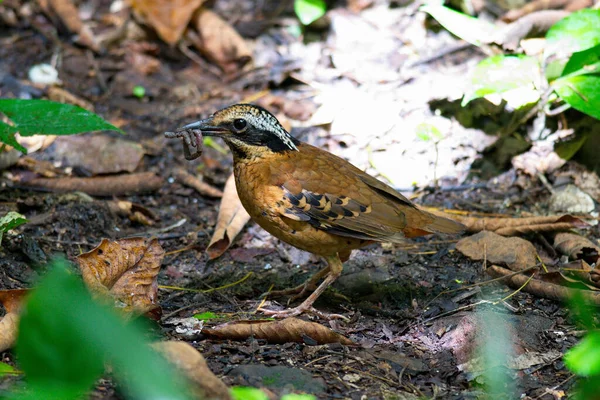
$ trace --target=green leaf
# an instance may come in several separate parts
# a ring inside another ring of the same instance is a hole
[[[581,342],[565,354],[565,363],[570,370],[579,375],[584,376],[600,375],[600,332],[590,332],[583,338]]]
[[[580,150],[583,145],[587,140],[589,135],[586,133],[581,132],[577,132],[573,137],[566,140],[561,140],[554,143],[554,150],[558,156],[565,160],[569,160]]]
[[[17,129],[1,121],[0,122],[0,142],[7,144],[22,152],[23,153],[27,153],[27,149],[18,143],[14,135],[19,131]]]
[[[573,53],[563,70],[561,76],[563,77],[599,73],[600,71],[600,45],[588,49],[580,52]]]
[[[558,95],[566,102],[574,108],[597,119],[600,119],[600,75],[577,75],[557,79],[551,84]]]
[[[0,376],[21,374],[20,373],[20,372],[10,365],[2,362],[0,362]]]
[[[238,386],[230,388],[230,393],[233,400],[267,400],[270,398],[261,390],[256,388],[250,387],[246,387]]]
[[[288,394],[281,397],[281,400],[316,400],[316,397],[312,395],[308,394]]]
[[[479,46],[490,41],[498,33],[498,28],[492,24],[453,10],[442,5],[430,4],[426,4],[419,9],[428,13],[440,23],[446,29],[456,36],[474,45]]]
[[[205,312],[203,313],[199,313],[192,316],[195,318],[204,321],[214,319],[219,319],[224,317],[221,315],[216,314],[212,312]]]
[[[325,14],[326,8],[326,4],[324,0],[295,0],[294,5],[294,10],[298,18],[303,25],[308,25],[321,17]]]
[[[145,95],[145,89],[143,86],[137,85],[135,86],[134,86],[132,91],[133,95],[139,98],[143,98]]]
[[[189,399],[185,391],[186,386],[167,361],[150,348],[141,329],[130,324],[125,325],[123,318],[110,309],[93,301],[79,278],[69,270],[66,261],[58,260],[53,262],[52,268],[28,299],[21,320],[16,348],[17,358],[29,381],[31,398],[51,398],[45,395],[61,388],[61,396],[52,398],[71,399],[78,398],[92,387],[97,378],[103,373],[105,362],[113,367],[115,380],[124,385],[130,397],[140,399]]]
[[[489,94],[500,93],[505,93],[512,90],[516,90],[520,91],[527,90],[533,94],[527,96],[523,93],[519,93],[519,97],[528,103],[533,102],[540,98],[535,89],[535,83],[539,81],[540,73],[540,66],[537,60],[531,57],[525,56],[512,56],[496,55],[483,60],[477,65],[472,74],[470,87],[466,92],[461,105],[464,106],[474,99],[482,97]]]
[[[28,222],[25,216],[13,211],[10,211],[0,219],[0,246],[2,241],[3,235],[4,233],[8,232],[8,231]]]
[[[15,123],[15,127],[21,136],[30,136],[38,134],[45,135],[67,135],[85,132],[104,130],[111,130],[123,133],[123,132],[97,115],[82,108],[76,106],[44,100],[0,99],[0,111]]]
[[[443,139],[443,135],[433,124],[421,123],[416,128],[416,134],[419,139],[426,142],[429,141],[434,140],[438,141]]]
[[[584,9],[571,14],[559,21],[550,28],[546,35],[547,43],[547,47],[554,50],[559,49],[565,49],[574,52],[582,51],[600,44],[600,29],[597,28],[600,26],[600,10]]]

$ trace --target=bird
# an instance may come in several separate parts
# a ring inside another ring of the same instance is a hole
[[[300,305],[282,310],[260,309],[264,314],[279,318],[293,317],[305,313],[314,313],[322,316],[344,318],[336,314],[327,315],[315,309],[313,303],[342,273],[344,261],[348,259],[351,251],[375,242],[403,243],[406,239],[435,233],[458,234],[464,230],[464,226],[458,222],[422,210],[399,192],[343,159],[325,150],[300,141],[289,133],[272,113],[259,106],[251,104],[235,104],[217,111],[207,118],[186,125],[176,130],[178,136],[188,135],[196,140],[203,135],[221,138],[229,147],[233,156],[233,173],[239,198],[243,206],[254,221],[273,236],[297,248],[322,257],[328,265],[299,287],[279,292],[303,294],[312,292]]]

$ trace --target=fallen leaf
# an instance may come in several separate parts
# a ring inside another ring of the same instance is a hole
[[[514,275],[514,272],[505,268],[495,265],[493,265],[485,271],[493,277],[507,277],[502,281],[512,288],[535,295],[535,296],[563,302],[568,302],[577,293],[586,301],[596,306],[600,306],[600,292],[587,290],[573,289],[536,279],[530,279],[531,274],[518,274]]]
[[[63,88],[56,86],[49,86],[47,92],[48,99],[57,102],[71,104],[80,107],[94,113],[94,108],[93,104],[82,98],[77,96]]]
[[[164,252],[157,239],[135,238],[128,238],[115,241],[103,239],[99,246],[87,253],[81,254],[76,258],[84,281],[92,293],[111,296],[114,300],[117,307],[122,308],[127,312],[138,314],[146,313],[159,307],[157,299],[158,291],[157,277],[164,254]]]
[[[220,206],[216,227],[210,242],[206,250],[210,259],[214,259],[220,256],[229,248],[232,243],[234,238],[239,234],[249,220],[250,216],[241,203],[237,194],[234,177],[231,175],[226,182]]]
[[[201,8],[195,13],[193,25],[199,34],[192,37],[192,41],[195,47],[206,57],[217,64],[227,75],[235,72],[241,68],[251,60],[252,54],[248,46],[245,41],[232,26],[215,13],[207,9]]]
[[[18,331],[18,326],[20,318],[21,307],[24,297],[30,291],[27,289],[15,289],[11,290],[0,290],[0,302],[4,306],[6,313],[0,321],[0,352],[10,349],[15,343]]]
[[[167,341],[152,344],[152,347],[160,353],[189,379],[195,384],[193,394],[196,399],[231,399],[228,387],[209,369],[205,360],[201,354],[193,347],[189,343],[178,341]]]
[[[280,344],[290,342],[304,343],[309,341],[317,344],[336,343],[340,343],[344,345],[353,345],[354,343],[349,339],[320,324],[295,318],[287,318],[280,321],[267,321],[263,320],[245,321],[240,321],[233,323],[227,323],[219,325],[213,328],[206,328],[202,331],[206,336],[214,338],[232,340],[245,340],[251,337],[258,339],[266,340],[269,343]]]
[[[95,177],[87,178],[74,177],[53,179],[37,178],[21,181],[21,185],[33,188],[44,189],[56,192],[67,192],[80,191],[95,196],[113,196],[130,195],[153,192],[159,189],[163,186],[163,179],[152,172],[145,172],[141,173],[137,173]]]
[[[156,214],[151,211],[147,208],[139,204],[121,200],[113,200],[111,201],[106,201],[106,203],[112,213],[115,215],[127,217],[132,221],[148,226],[152,226],[159,219]]]
[[[183,33],[191,19],[195,10],[203,4],[204,0],[131,0],[131,5],[134,12],[143,19],[146,23],[154,28],[162,40],[170,45],[174,45],[180,40]]]
[[[484,231],[477,234],[461,239],[456,245],[456,249],[466,256],[473,260],[480,261],[485,259],[488,263],[506,265],[513,271],[517,271],[534,266],[538,263],[537,254],[534,246],[528,241],[524,239],[516,237],[506,238],[495,233],[487,231]]]
[[[91,30],[80,19],[78,10],[71,0],[48,0],[47,4],[49,5],[51,9],[62,21],[69,31],[77,36],[77,42],[97,52],[99,51],[99,46]],[[51,12],[47,7],[44,11],[47,13]],[[46,2],[41,2],[41,4],[46,4]]]
[[[447,218],[452,219],[465,225],[466,232],[473,233],[484,231],[490,231],[503,236],[513,236],[518,234],[522,234],[570,230],[576,228],[580,229],[589,227],[589,225],[581,219],[570,215],[529,217],[521,218],[499,217],[473,217],[463,216],[428,208],[426,208],[428,212]]]
[[[554,241],[554,248],[560,253],[567,256],[572,260],[585,260],[588,264],[592,264],[596,263],[600,257],[600,247],[583,236],[566,232],[556,234]]]
[[[69,166],[82,168],[93,175],[108,174],[122,172],[132,172],[136,170],[145,154],[143,148],[139,143],[115,137],[99,134],[95,134],[88,136],[65,136],[56,139],[54,147],[54,158],[63,161],[64,166]]]

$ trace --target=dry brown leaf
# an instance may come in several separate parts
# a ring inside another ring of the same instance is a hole
[[[32,188],[45,189],[57,192],[65,192],[80,191],[95,196],[114,196],[138,194],[152,192],[160,189],[163,185],[163,179],[152,172],[139,173],[105,176],[86,178],[74,177],[53,179],[37,178],[21,182],[22,186],[27,186]]]
[[[194,189],[199,193],[206,196],[219,198],[223,196],[223,192],[220,190],[202,181],[195,176],[192,175],[183,169],[177,167],[173,172],[175,179],[182,184],[190,187]]]
[[[94,175],[107,174],[123,172],[132,172],[136,170],[144,156],[144,149],[140,144],[132,141],[106,135],[102,134],[95,134],[88,136],[64,136],[56,139],[54,147],[54,158],[63,161],[65,166],[80,167]]]
[[[95,38],[91,30],[80,19],[78,10],[71,0],[48,0],[48,4],[54,13],[56,13],[60,18],[69,31],[77,35],[77,42],[95,51],[99,51],[99,47]]]
[[[110,295],[115,301],[117,307],[122,308],[127,312],[142,314],[158,308],[157,294],[158,290],[157,277],[164,254],[164,252],[157,239],[135,238],[128,238],[115,241],[103,239],[99,246],[87,253],[81,254],[76,258],[84,281],[92,293]]]
[[[567,256],[572,260],[580,259],[585,261],[590,264],[596,263],[600,257],[600,247],[583,236],[571,233],[563,232],[565,233],[558,233],[554,239],[554,248],[560,253]]]
[[[203,356],[196,349],[186,342],[178,341],[167,341],[152,344],[152,347],[160,353],[189,379],[194,385],[193,390],[194,397],[198,399],[232,399],[228,387],[209,369]]]
[[[251,60],[252,54],[246,42],[237,32],[233,27],[215,13],[201,7],[194,17],[193,25],[198,32],[198,36],[193,38],[193,43],[198,50],[209,59],[214,62],[227,74],[233,73],[241,68]]]
[[[12,290],[0,290],[0,302],[4,306],[6,313],[0,321],[0,352],[10,349],[15,343],[18,331],[18,326],[20,318],[21,306],[25,296],[30,291],[27,289],[16,289]]]
[[[538,261],[537,257],[537,253],[533,245],[528,241],[524,239],[516,237],[507,238],[492,232],[484,231],[462,239],[456,245],[456,249],[466,256],[473,260],[480,261],[485,259],[492,264],[499,264],[508,266],[512,271],[518,271],[536,265]]]
[[[191,19],[195,10],[203,4],[204,0],[131,0],[130,2],[133,10],[149,25],[153,27],[161,38],[169,45],[174,45],[180,40],[183,33]]]
[[[91,112],[94,112],[94,108],[93,104],[82,98],[66,90],[66,89],[55,86],[50,86],[47,91],[47,95],[49,100],[51,100],[62,103],[71,104],[85,109]]]
[[[114,201],[106,201],[106,203],[112,213],[115,215],[127,217],[132,221],[148,226],[152,226],[158,219],[157,215],[145,207],[139,204],[130,202],[131,201],[112,200]]]
[[[270,343],[279,344],[290,342],[294,342],[303,343],[309,341],[313,341],[318,344],[335,343],[340,343],[344,345],[353,345],[354,343],[349,339],[320,324],[295,318],[287,318],[280,321],[267,321],[263,320],[247,321],[241,321],[223,324],[212,328],[203,328],[202,333],[210,337],[221,339],[236,340],[245,340],[251,337],[264,340]]]
[[[530,279],[531,274],[519,274],[510,276],[514,272],[496,265],[494,265],[486,270],[491,276],[496,277],[506,276],[506,279],[503,280],[509,287],[522,290],[524,292],[530,293],[536,296],[553,300],[565,302],[572,298],[575,293],[579,293],[585,300],[597,306],[600,306],[600,292],[587,290],[573,289],[547,282],[544,282],[537,279]]]
[[[216,227],[210,242],[206,250],[210,259],[214,259],[220,256],[229,248],[237,234],[239,234],[249,220],[250,216],[241,203],[237,194],[234,177],[231,175],[226,182],[220,206]]]
[[[473,233],[484,231],[490,231],[503,236],[510,236],[518,234],[522,234],[538,232],[548,232],[566,230],[577,228],[586,228],[590,226],[579,218],[574,217],[570,215],[556,216],[548,216],[517,218],[503,217],[469,217],[451,214],[428,209],[428,211],[446,218],[450,218],[463,224],[466,228],[466,232]]]
[[[526,3],[523,7],[509,11],[500,18],[502,20],[506,22],[511,22],[523,17],[524,16],[531,13],[542,10],[555,9],[559,9],[563,8],[568,11],[575,11],[584,8],[589,7],[593,4],[593,0],[536,0]]]

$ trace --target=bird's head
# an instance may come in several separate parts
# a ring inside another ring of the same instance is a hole
[[[207,118],[184,126],[179,130],[189,130],[198,129],[206,136],[220,137],[228,144],[234,154],[239,157],[247,157],[267,151],[273,152],[298,151],[296,144],[300,142],[291,136],[271,113],[258,106],[247,104],[236,104],[220,110]]]

